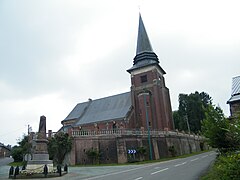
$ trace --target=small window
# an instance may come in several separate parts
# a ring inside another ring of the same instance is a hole
[[[141,80],[141,83],[143,83],[147,82],[147,75],[142,75],[144,76],[140,76]]]

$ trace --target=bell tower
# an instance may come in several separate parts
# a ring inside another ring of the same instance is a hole
[[[134,57],[133,66],[127,70],[131,75],[131,89],[132,103],[134,110],[134,117],[133,128],[141,129],[162,130],[173,130],[174,128],[172,113],[170,98],[169,93],[169,89],[165,85],[164,75],[166,73],[159,64],[159,61],[157,56],[153,51],[152,47],[142,20],[141,14],[139,14],[139,21],[138,34],[136,56]]]

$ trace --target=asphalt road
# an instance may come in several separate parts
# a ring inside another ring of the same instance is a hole
[[[13,162],[13,158],[9,158],[7,157],[5,158],[0,158],[0,179],[8,179],[5,177],[8,177],[8,174],[10,166],[7,165],[12,162]]]
[[[5,157],[7,158],[0,158],[0,166],[6,165],[14,161],[13,158]]]
[[[43,178],[45,179],[58,180],[62,180],[66,179],[71,180],[177,180],[195,180],[199,178],[208,168],[215,158],[217,154],[213,151],[205,153],[185,158],[177,159],[169,161],[154,163],[139,165],[133,165],[111,166],[105,166],[83,167],[69,167],[69,173],[61,177],[53,178]],[[5,166],[0,166],[0,179],[7,179],[8,175],[9,165],[8,168],[5,164]]]
[[[130,168],[120,171],[110,173],[89,178],[85,178],[85,180],[96,180],[94,179],[101,180],[177,180],[192,180],[199,179],[200,176],[207,170],[210,165],[214,160],[216,156],[216,152],[209,152],[193,156],[191,157],[173,160],[171,161],[156,163],[142,165],[138,167]]]

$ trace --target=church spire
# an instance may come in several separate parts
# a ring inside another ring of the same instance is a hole
[[[137,45],[136,54],[139,54],[145,51],[147,52],[151,52],[153,51],[152,48],[151,44],[146,31],[144,24],[142,20],[141,14],[139,12],[139,21],[138,34]]]
[[[159,61],[157,55],[153,52],[151,44],[146,31],[141,15],[140,13],[139,15],[139,19],[138,36],[137,43],[136,56],[134,57],[133,66],[129,69],[126,71],[130,73],[135,70],[146,67],[147,66],[156,66],[160,68],[163,74],[165,74],[165,72],[159,65]]]

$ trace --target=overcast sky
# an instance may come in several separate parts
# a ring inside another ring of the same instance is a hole
[[[159,57],[160,65],[167,73],[165,77],[166,85],[170,90],[171,101],[173,110],[178,109],[178,93],[192,93],[196,91],[208,93],[213,99],[214,104],[219,105],[227,116],[229,115],[229,108],[226,102],[230,97],[232,77],[240,75],[240,25],[239,21],[240,13],[240,2],[231,0],[167,0],[148,0],[144,1],[136,0],[60,0],[27,0],[1,0],[0,5],[0,129],[0,142],[14,145],[23,134],[27,132],[27,125],[31,125],[34,131],[38,131],[38,126],[41,115],[45,115],[47,119],[47,128],[56,131],[61,127],[61,121],[67,116],[77,103],[86,101],[90,98],[95,99],[125,92],[130,90],[130,75],[126,72],[132,65],[136,50],[139,6],[146,29],[154,51]]]

